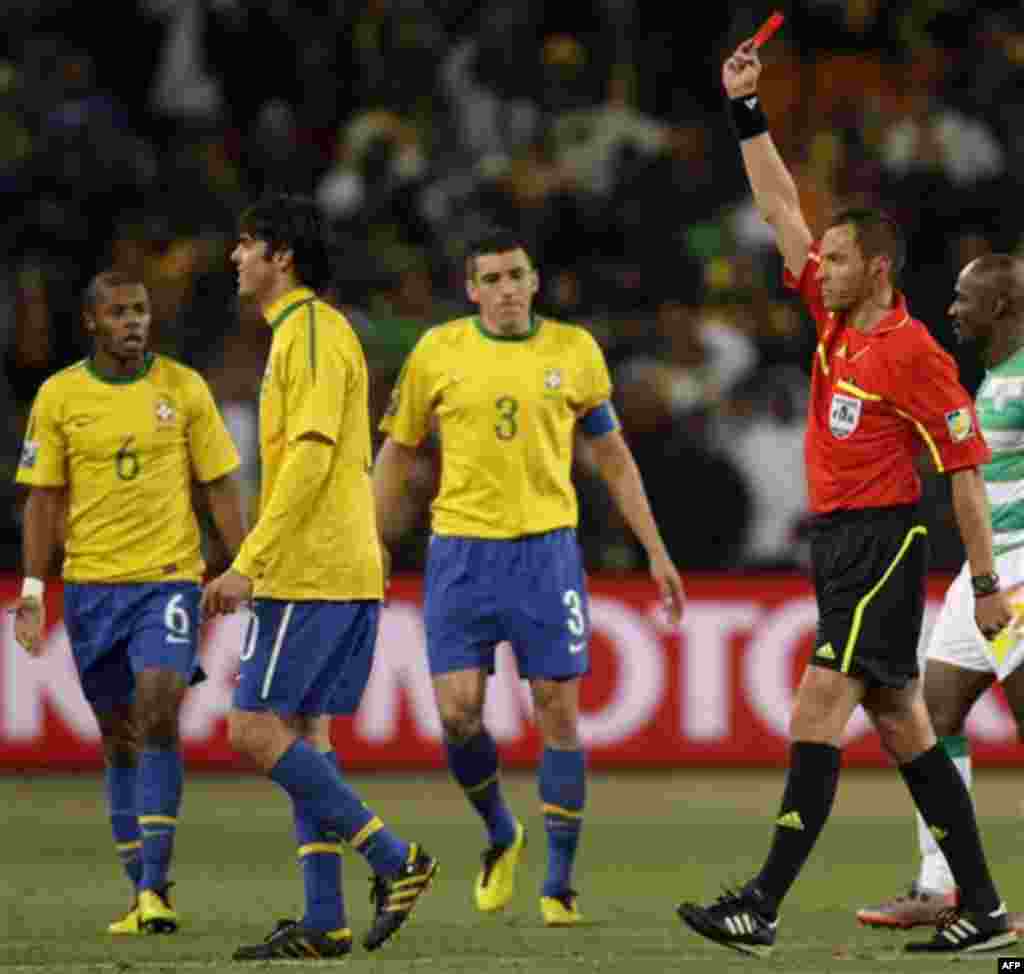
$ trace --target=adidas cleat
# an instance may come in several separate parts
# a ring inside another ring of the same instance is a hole
[[[140,927],[139,917],[138,902],[136,901],[128,912],[121,918],[110,923],[107,928],[107,933],[111,935],[139,935],[143,933]]]
[[[526,845],[526,831],[517,820],[514,841],[507,846],[491,845],[482,855],[483,866],[475,881],[474,894],[477,908],[483,912],[493,912],[503,909],[514,895],[515,871]]]
[[[142,931],[147,934],[170,934],[177,931],[179,924],[179,918],[177,912],[172,908],[168,896],[170,883],[161,888],[141,890],[138,896],[138,905],[139,925]]]
[[[367,951],[376,950],[394,936],[407,920],[419,899],[429,888],[438,870],[438,861],[432,857],[416,843],[411,843],[407,864],[396,877],[386,878],[379,876],[372,877],[370,900],[374,904],[375,912],[373,925],[363,939],[363,945]]]
[[[764,958],[772,953],[778,924],[760,912],[753,896],[745,891],[738,892],[727,889],[714,903],[707,907],[685,902],[678,905],[677,912],[684,923],[701,936],[738,951]]]
[[[568,889],[556,897],[542,896],[540,900],[540,908],[543,919],[546,926],[571,926],[581,923],[584,919],[577,907],[577,901],[578,895],[576,891]]]
[[[1017,943],[1018,934],[1009,924],[1005,907],[1002,903],[998,909],[989,914],[968,912],[957,908],[948,909],[939,918],[935,935],[931,940],[906,944],[905,951],[913,953],[938,953],[955,954],[978,953],[996,950]]]
[[[923,890],[915,881],[906,895],[898,896],[875,906],[858,909],[855,916],[859,923],[866,926],[908,929],[919,926],[934,926],[944,912],[957,905],[957,895],[955,891],[948,894]]]
[[[234,953],[232,959],[236,961],[315,960],[340,959],[349,956],[352,947],[350,930],[339,931],[337,936],[306,928],[292,920],[281,920],[261,944],[239,947]]]

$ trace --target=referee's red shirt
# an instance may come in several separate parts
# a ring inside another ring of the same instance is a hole
[[[960,383],[955,361],[934,339],[923,324],[911,317],[902,294],[897,293],[892,311],[867,334],[845,324],[842,318],[824,308],[817,272],[820,259],[817,244],[811,250],[799,280],[786,270],[785,285],[800,292],[816,323],[819,339],[813,363],[805,451],[810,503],[813,513],[915,503],[921,495],[921,482],[913,461],[921,449],[928,451],[940,473],[984,465],[991,455],[980,431],[972,400]]]

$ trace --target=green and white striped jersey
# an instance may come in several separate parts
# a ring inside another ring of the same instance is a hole
[[[992,516],[994,554],[999,555],[1024,545],[1024,351],[1019,351],[1006,361],[987,372],[976,396],[976,409],[981,430],[992,452],[992,460],[982,468]]]

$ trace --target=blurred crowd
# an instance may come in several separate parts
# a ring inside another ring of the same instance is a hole
[[[460,257],[465,241],[487,226],[508,225],[524,235],[542,272],[539,311],[592,328],[612,366],[618,411],[673,557],[686,571],[798,567],[804,560],[803,414],[814,329],[784,288],[770,232],[754,210],[722,105],[720,62],[772,10],[772,4],[711,4],[689,25],[685,7],[621,0],[545,4],[537,0],[110,0],[85,10],[71,0],[9,0],[0,16],[0,190],[5,218],[0,226],[0,397],[7,428],[0,440],[0,565],[19,564],[18,506],[11,484],[28,408],[42,379],[89,352],[80,323],[81,289],[96,271],[114,265],[142,273],[154,302],[156,347],[204,371],[239,445],[250,496],[259,481],[255,407],[269,338],[254,308],[238,305],[229,255],[239,211],[267,189],[306,193],[318,199],[334,233],[337,255],[332,295],[363,335],[373,373],[373,410],[380,416],[404,355],[427,326],[467,312]],[[908,232],[910,260],[904,283],[912,309],[959,359],[965,384],[974,389],[982,374],[973,349],[955,347],[946,314],[957,269],[980,252],[1021,249],[1024,188],[1024,13],[1019,5],[953,0],[796,0],[780,4],[787,26],[763,51],[762,95],[776,141],[797,179],[810,224],[818,229],[840,203],[877,203],[896,215]],[[588,465],[585,448],[576,461],[582,513],[580,535],[591,571],[629,571],[642,567],[641,554]],[[930,478],[925,502],[938,568],[952,568],[961,556],[944,481]],[[397,558],[399,569],[422,565],[426,514]],[[409,499],[422,505],[433,489],[436,470],[428,454]]]

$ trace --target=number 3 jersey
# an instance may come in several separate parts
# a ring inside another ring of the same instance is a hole
[[[918,453],[925,449],[937,471],[946,473],[986,464],[991,454],[979,427],[970,396],[960,383],[956,364],[921,323],[911,317],[902,294],[897,293],[892,310],[868,333],[864,334],[824,307],[817,271],[820,258],[814,246],[798,280],[786,271],[786,285],[800,293],[816,323],[819,339],[813,363],[806,440],[806,463],[811,509],[816,513],[916,503],[921,494],[921,482],[914,462]]]
[[[570,475],[576,421],[611,397],[611,383],[604,357],[594,338],[584,328],[535,317],[528,334],[513,337],[495,336],[485,331],[477,318],[469,316],[434,328],[423,335],[405,364],[380,427],[398,443],[415,447],[431,432],[434,421],[441,441],[441,485],[431,508],[434,533],[502,540],[577,525],[578,506]]]
[[[205,568],[200,549],[200,534],[192,503],[192,482],[210,482],[236,470],[240,460],[205,381],[193,370],[163,356],[154,355],[135,378],[111,381],[98,375],[87,359],[57,373],[42,385],[32,408],[16,479],[29,487],[68,487],[64,579],[78,583],[143,582],[200,579]]]

